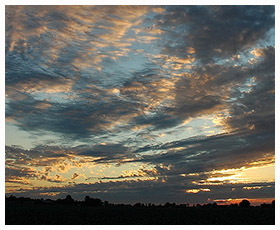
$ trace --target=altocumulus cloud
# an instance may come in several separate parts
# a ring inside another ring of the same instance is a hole
[[[42,194],[54,193],[61,197],[69,193],[81,199],[84,192],[117,202],[135,202],[139,200],[148,202],[187,201],[206,202],[208,198],[219,199],[227,197],[237,198],[249,196],[253,198],[274,198],[274,181],[248,182],[241,181],[233,185],[231,180],[207,182],[211,174],[222,177],[235,176],[234,170],[240,170],[274,165],[275,143],[275,83],[274,6],[58,6],[6,6],[6,123],[23,133],[41,136],[29,150],[16,144],[17,132],[11,145],[6,145],[6,182],[9,193],[18,193],[34,196]],[[201,133],[195,133],[192,124],[200,120]],[[55,135],[55,140],[50,144],[43,140],[48,138]],[[260,189],[243,189],[243,187],[252,187]],[[229,173],[220,170],[233,169]],[[47,187],[37,181],[48,183]],[[90,178],[95,178],[93,183]]]

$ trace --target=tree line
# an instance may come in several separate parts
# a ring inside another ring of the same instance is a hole
[[[28,202],[36,204],[48,204],[71,205],[81,206],[102,207],[122,206],[131,207],[158,207],[169,208],[173,207],[182,208],[194,207],[199,208],[217,208],[234,207],[245,208],[252,207],[250,202],[246,199],[242,200],[239,204],[235,203],[228,205],[218,205],[216,202],[212,203],[202,204],[198,204],[191,206],[188,204],[179,204],[166,202],[164,205],[160,204],[157,205],[152,203],[144,203],[138,202],[133,205],[131,204],[114,204],[107,201],[103,201],[98,198],[93,198],[86,195],[83,201],[74,200],[69,194],[63,199],[60,198],[55,200],[49,199],[34,199],[27,197],[20,197],[18,198],[12,195],[8,196],[10,197],[5,196],[6,204],[11,203],[24,203]],[[273,200],[271,204],[264,203],[257,207],[266,208],[275,208],[275,200]]]

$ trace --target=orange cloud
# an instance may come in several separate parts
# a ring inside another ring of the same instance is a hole
[[[186,190],[186,193],[191,193],[196,194],[200,192],[210,192],[211,190],[207,188],[206,189],[202,188],[198,189],[190,189]]]
[[[17,83],[14,87],[26,92],[31,93],[41,92],[46,93],[63,93],[70,92],[72,89],[74,82],[74,81],[70,79],[56,80],[55,81],[50,79],[33,79],[27,82],[23,82]],[[47,106],[47,103],[44,104]]]
[[[258,58],[264,55],[264,53],[262,49],[260,48],[254,48],[250,53],[254,55],[254,56]]]

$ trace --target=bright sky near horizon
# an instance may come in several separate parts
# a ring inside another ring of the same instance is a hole
[[[232,201],[247,198],[257,203],[274,199],[275,195],[275,36],[275,10],[273,6],[6,6],[5,60],[6,64],[5,88],[6,94],[6,195],[60,198],[70,194],[76,199],[82,199],[87,195],[112,202],[133,203],[137,202],[158,203],[170,202],[185,203],[200,203],[219,201]]]

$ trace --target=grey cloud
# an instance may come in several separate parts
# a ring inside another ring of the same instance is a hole
[[[159,24],[165,28],[165,31],[171,38],[164,43],[163,53],[172,54],[176,56],[185,57],[187,47],[193,47],[196,51],[196,56],[202,63],[213,62],[217,58],[222,58],[229,57],[254,45],[261,39],[265,38],[266,33],[274,26],[274,6],[210,6],[186,6],[184,7],[171,7],[163,17],[159,16]],[[172,26],[176,24],[179,29],[179,32],[172,30]]]
[[[181,119],[180,121],[177,117],[173,117],[167,114],[155,114],[157,115],[148,116],[142,115],[144,116],[139,116],[132,121],[139,125],[152,125],[154,130],[158,130],[167,128],[175,126],[181,123]]]
[[[134,161],[145,162],[157,165],[157,169],[161,172],[161,175],[177,175],[197,172],[199,173],[216,169],[234,168],[238,168],[243,166],[250,167],[249,164],[265,157],[274,156],[274,132],[270,132],[266,133],[240,134],[242,133],[225,134],[208,137],[200,137],[182,140],[161,145],[147,146],[136,150],[137,153],[154,151],[156,150],[162,152],[158,154],[146,154],[139,159]],[[160,164],[171,166],[171,170],[164,170],[159,167]],[[182,150],[171,150],[177,147],[186,147]]]
[[[6,169],[11,168],[17,169],[18,167],[20,170],[17,172],[23,173],[23,177],[25,175],[24,174],[21,168],[26,168],[27,165],[34,167],[45,166],[49,166],[54,164],[62,160],[69,159],[72,157],[68,155],[68,153],[67,149],[63,149],[62,147],[56,146],[47,146],[41,145],[35,147],[31,149],[25,149],[20,146],[5,146],[5,161]]]
[[[75,148],[79,153],[78,153],[79,155],[90,156],[97,156],[95,157],[101,156],[105,154],[118,154],[124,152],[124,153],[128,151],[128,148],[120,144],[108,144],[104,145],[100,144],[98,145],[92,146],[92,148],[90,148],[87,146],[86,145],[84,150],[83,147],[85,146],[79,146]]]
[[[192,88],[187,80],[183,79],[177,83],[177,86],[174,92],[176,92],[175,103],[174,107],[168,108],[167,111],[180,117],[183,119],[187,119],[187,118],[202,114],[207,112],[207,110],[210,110],[223,103],[221,97],[217,95],[212,95],[208,93],[210,92],[205,91],[205,95],[203,92],[196,92],[197,88]]]
[[[62,148],[57,146],[46,146],[40,145],[28,150],[26,149],[24,149],[20,146],[5,146],[5,151],[7,159],[8,158],[20,158],[21,156],[25,156],[26,158],[39,157],[39,156],[46,157],[64,157],[68,155],[64,153],[63,154]],[[61,153],[56,153],[58,151]]]
[[[136,156],[135,155],[130,148],[122,144],[106,143],[108,144],[84,145],[79,145],[74,147],[68,146],[41,145],[40,145],[28,150],[23,148],[19,146],[6,146],[5,150],[6,156],[6,165],[12,165],[10,166],[19,165],[23,166],[29,164],[35,166],[39,166],[43,165],[47,166],[62,160],[71,159],[77,156],[83,156],[95,158],[99,159],[91,159],[96,163],[117,163],[128,158],[132,158]]]
[[[101,100],[89,104],[88,97],[85,101],[83,99],[71,102],[59,103],[50,103],[50,107],[43,110],[35,106],[40,102],[30,98],[19,101],[10,101],[6,109],[6,116],[11,117],[19,123],[19,127],[24,130],[35,131],[48,131],[60,133],[71,138],[86,138],[94,134],[107,132],[106,128],[116,121],[122,116],[128,115],[133,112],[138,112],[138,109],[131,103],[119,100],[115,100],[112,98],[108,98],[113,101],[106,102]]]
[[[262,50],[263,54],[262,61],[257,65],[249,71],[255,78],[253,84],[250,89],[244,92],[233,91],[233,95],[232,96],[237,98],[235,102],[232,103],[230,110],[231,117],[227,119],[227,124],[235,129],[239,129],[251,127],[252,131],[250,132],[268,132],[275,133],[275,80],[274,69],[275,63],[274,48],[268,47]],[[236,93],[239,95],[234,95]]]
[[[7,168],[5,169],[5,173],[6,179],[13,178],[24,177],[29,178],[34,176],[34,173],[35,171],[29,168],[23,167],[21,168]]]
[[[100,144],[91,146],[78,146],[74,148],[73,147],[73,152],[75,155],[82,156],[90,156],[98,159],[92,160],[96,163],[120,163],[124,160],[126,160],[129,158],[135,158],[135,154],[133,154],[130,148],[121,144],[111,144],[109,143],[105,145]]]
[[[231,126],[232,128],[237,129],[251,128],[253,132],[265,132],[269,131],[271,132],[275,132],[275,107],[274,103],[275,97],[274,92],[270,92],[274,89],[274,78],[269,76],[267,77],[263,77],[263,81],[257,83],[249,93],[243,93],[243,97],[237,100],[235,104],[231,108],[231,117],[227,119],[227,124]]]
[[[216,199],[239,198],[244,198],[249,196],[253,198],[266,198],[274,196],[274,183],[256,183],[232,185],[233,184],[223,185],[218,185],[212,186],[208,185],[205,187],[177,183],[163,183],[160,181],[123,181],[119,182],[109,182],[90,184],[76,184],[63,187],[39,188],[29,191],[19,191],[21,195],[33,197],[42,197],[38,193],[49,192],[60,192],[55,198],[64,198],[66,194],[71,194],[74,199],[84,200],[84,194],[100,198],[103,200],[107,200],[113,203],[129,203],[134,203],[138,202],[162,204],[166,202],[187,203],[202,203],[207,202],[210,196],[212,202]],[[209,188],[211,192],[200,192],[199,195],[186,193],[186,189],[193,189],[195,188]],[[263,186],[263,189],[249,190],[241,189],[246,186]],[[232,188],[236,188],[233,192]]]

